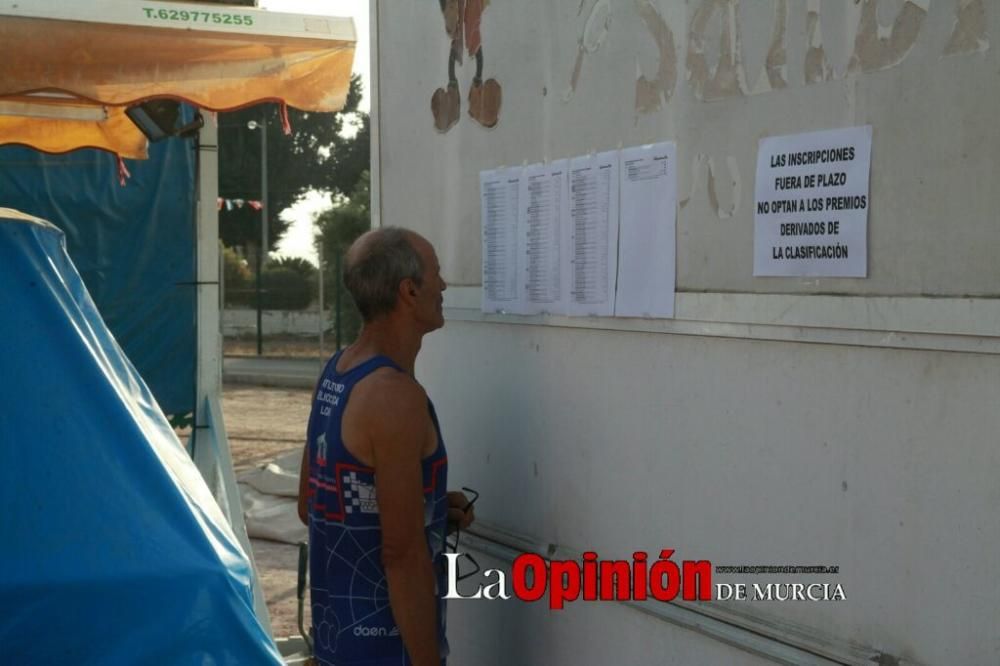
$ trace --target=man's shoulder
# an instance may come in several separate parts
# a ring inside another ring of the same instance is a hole
[[[359,382],[352,393],[351,402],[366,412],[376,412],[385,414],[386,410],[397,413],[412,410],[426,410],[427,396],[422,386],[411,376],[394,368],[384,367],[376,370]]]

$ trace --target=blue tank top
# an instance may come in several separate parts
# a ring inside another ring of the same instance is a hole
[[[353,387],[375,370],[386,367],[404,371],[386,356],[376,356],[342,373],[336,372],[340,351],[327,363],[316,389],[307,434],[309,453],[309,516],[311,597],[314,649],[318,664],[341,666],[397,666],[411,664],[390,609],[387,581],[381,559],[382,542],[373,469],[359,461],[345,447],[341,436],[342,418]],[[447,456],[435,410],[428,399],[428,407],[437,435],[437,447],[432,455],[422,461],[426,539],[436,574],[437,612],[442,659],[448,651],[445,635],[445,570],[443,554],[447,520]]]

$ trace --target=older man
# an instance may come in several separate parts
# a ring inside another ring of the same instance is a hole
[[[447,457],[433,405],[414,376],[414,365],[424,335],[443,326],[442,293],[446,288],[434,250],[427,240],[408,230],[388,227],[364,234],[349,249],[344,274],[346,287],[355,300],[364,322],[357,342],[334,355],[324,369],[315,393],[300,481],[299,514],[310,527],[311,600],[315,654],[319,664],[440,666],[446,658],[443,544],[449,519],[465,527],[474,519],[464,494],[447,492]]]

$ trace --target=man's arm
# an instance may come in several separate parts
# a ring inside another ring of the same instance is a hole
[[[424,528],[424,502],[421,466],[422,452],[432,431],[425,393],[410,377],[395,373],[377,379],[366,393],[370,399],[365,401],[365,429],[370,435],[374,462],[376,491],[382,534],[382,562],[386,572],[391,609],[405,646],[414,666],[440,666],[434,575]]]
[[[307,443],[304,449],[300,469],[300,473],[298,495],[298,515],[303,524],[308,525],[308,502],[309,480],[309,447]]]

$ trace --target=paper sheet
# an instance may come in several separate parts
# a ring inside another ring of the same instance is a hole
[[[621,153],[621,205],[619,262],[615,316],[673,318],[676,272],[676,228],[677,194],[676,143],[671,142],[623,149]]]
[[[754,276],[798,276],[867,277],[867,228],[869,201],[869,180],[872,133],[871,125],[788,136],[764,138],[760,141],[756,174]]]
[[[619,162],[618,151],[610,151],[595,155],[571,159],[569,167],[569,224],[564,225],[563,281],[567,315],[581,315],[612,316],[614,312],[615,284],[617,269],[618,224],[619,220],[618,201],[619,188],[618,169]]]
[[[482,235],[483,285],[482,312],[519,312],[522,308],[518,290],[518,223],[521,168],[486,171],[480,173]]]
[[[519,249],[518,256],[522,265],[519,273],[523,314],[534,314],[543,313],[560,314],[564,313],[562,274],[562,229],[569,212],[568,191],[568,160],[559,160],[549,164],[537,164],[525,167],[521,181],[519,229]]]

